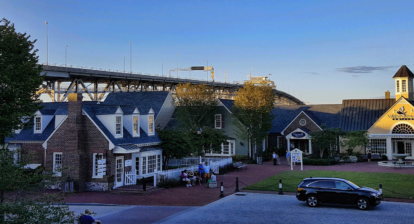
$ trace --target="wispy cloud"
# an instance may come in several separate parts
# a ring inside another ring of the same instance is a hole
[[[356,78],[360,77],[360,75],[352,75],[352,77]]]
[[[313,72],[304,72],[312,75],[319,75],[319,73]]]
[[[370,73],[374,71],[381,71],[386,70],[390,68],[394,67],[396,66],[355,66],[353,67],[349,67],[337,68],[336,70],[340,72],[351,73]]]

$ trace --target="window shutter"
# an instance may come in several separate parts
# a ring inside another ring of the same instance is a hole
[[[221,114],[222,124],[222,129],[226,128],[225,127],[225,121],[224,116],[225,115]]]

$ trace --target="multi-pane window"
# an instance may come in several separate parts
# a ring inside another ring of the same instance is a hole
[[[157,171],[160,171],[161,169],[161,155],[157,155]]]
[[[136,162],[135,167],[136,171],[136,175],[141,175],[139,173],[140,165],[139,161],[139,157],[136,157]]]
[[[229,142],[225,142],[227,143],[223,143],[223,154],[229,154]]]
[[[148,156],[148,173],[153,173],[156,168],[156,155],[152,156]]]
[[[406,92],[406,80],[402,80],[402,92]]]
[[[283,148],[283,140],[282,136],[278,136],[277,139],[277,146],[281,151]]]
[[[101,153],[95,153],[93,154],[94,158],[93,157],[94,161],[94,168],[93,172],[94,176],[102,176],[102,174],[98,174],[98,167],[99,169],[98,164],[99,160],[102,160],[103,158],[103,154]]]
[[[397,92],[401,92],[399,90],[399,80],[397,80],[396,83],[396,88]]]
[[[386,153],[386,139],[370,139],[370,147],[371,153]]]
[[[116,119],[116,135],[120,135],[121,133],[122,120],[121,116],[117,116]]]
[[[148,122],[149,120],[149,127],[148,125],[149,131],[149,133],[153,133],[153,116],[149,116],[148,120],[149,118]]]
[[[405,142],[405,154],[410,154],[408,155],[412,156],[412,146],[411,142]]]
[[[133,118],[133,134],[137,134],[139,133],[138,130],[139,127],[138,122],[138,118],[139,117],[135,116]]]
[[[217,129],[221,129],[222,127],[222,115],[220,114],[216,114],[215,117],[215,128]]]
[[[41,117],[35,117],[35,129],[36,131],[40,131],[41,129]]]
[[[53,156],[53,171],[55,172],[56,176],[61,176],[61,169],[63,161],[63,153],[54,153]]]
[[[229,142],[230,154],[233,155],[234,153],[234,143],[233,142]]]
[[[122,181],[123,169],[123,159],[121,158],[119,159],[117,159],[116,162],[116,178],[117,182],[122,182],[123,180]]]
[[[147,157],[142,157],[142,174],[146,174],[147,173],[146,170],[147,172],[146,165],[146,161]]]

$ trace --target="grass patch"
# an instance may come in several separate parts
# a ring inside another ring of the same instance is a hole
[[[414,175],[408,174],[384,173],[354,172],[342,171],[324,171],[312,170],[308,171],[286,171],[263,180],[259,182],[243,188],[249,190],[279,191],[279,179],[282,179],[283,183],[283,191],[290,192],[297,192],[297,185],[302,182],[304,178],[311,177],[335,177],[347,179],[360,186],[370,187],[378,190],[380,182],[383,186],[383,193],[384,197],[395,198],[406,198],[410,199],[414,198]]]

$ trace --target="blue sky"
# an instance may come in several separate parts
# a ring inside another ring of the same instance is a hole
[[[26,32],[35,38],[40,62],[46,62],[46,20],[49,24],[49,63],[65,64],[65,45],[68,45],[68,65],[82,66],[118,70],[123,70],[123,56],[126,55],[126,70],[129,71],[130,51],[129,41],[132,41],[132,71],[153,74],[162,74],[162,61],[164,75],[168,74],[168,70],[177,66],[177,52],[179,68],[208,64],[214,67],[216,81],[224,81],[224,69],[228,70],[227,82],[246,80],[251,68],[254,77],[272,74],[271,79],[276,82],[277,88],[312,104],[324,104],[341,103],[343,99],[359,99],[382,98],[387,89],[394,95],[394,83],[392,77],[403,63],[414,71],[413,42],[414,1],[223,1],[41,1],[4,0],[0,2],[0,15],[14,23],[18,32]],[[191,78],[206,79],[206,73],[199,72],[191,72]],[[181,72],[179,76],[190,76],[190,72]]]

